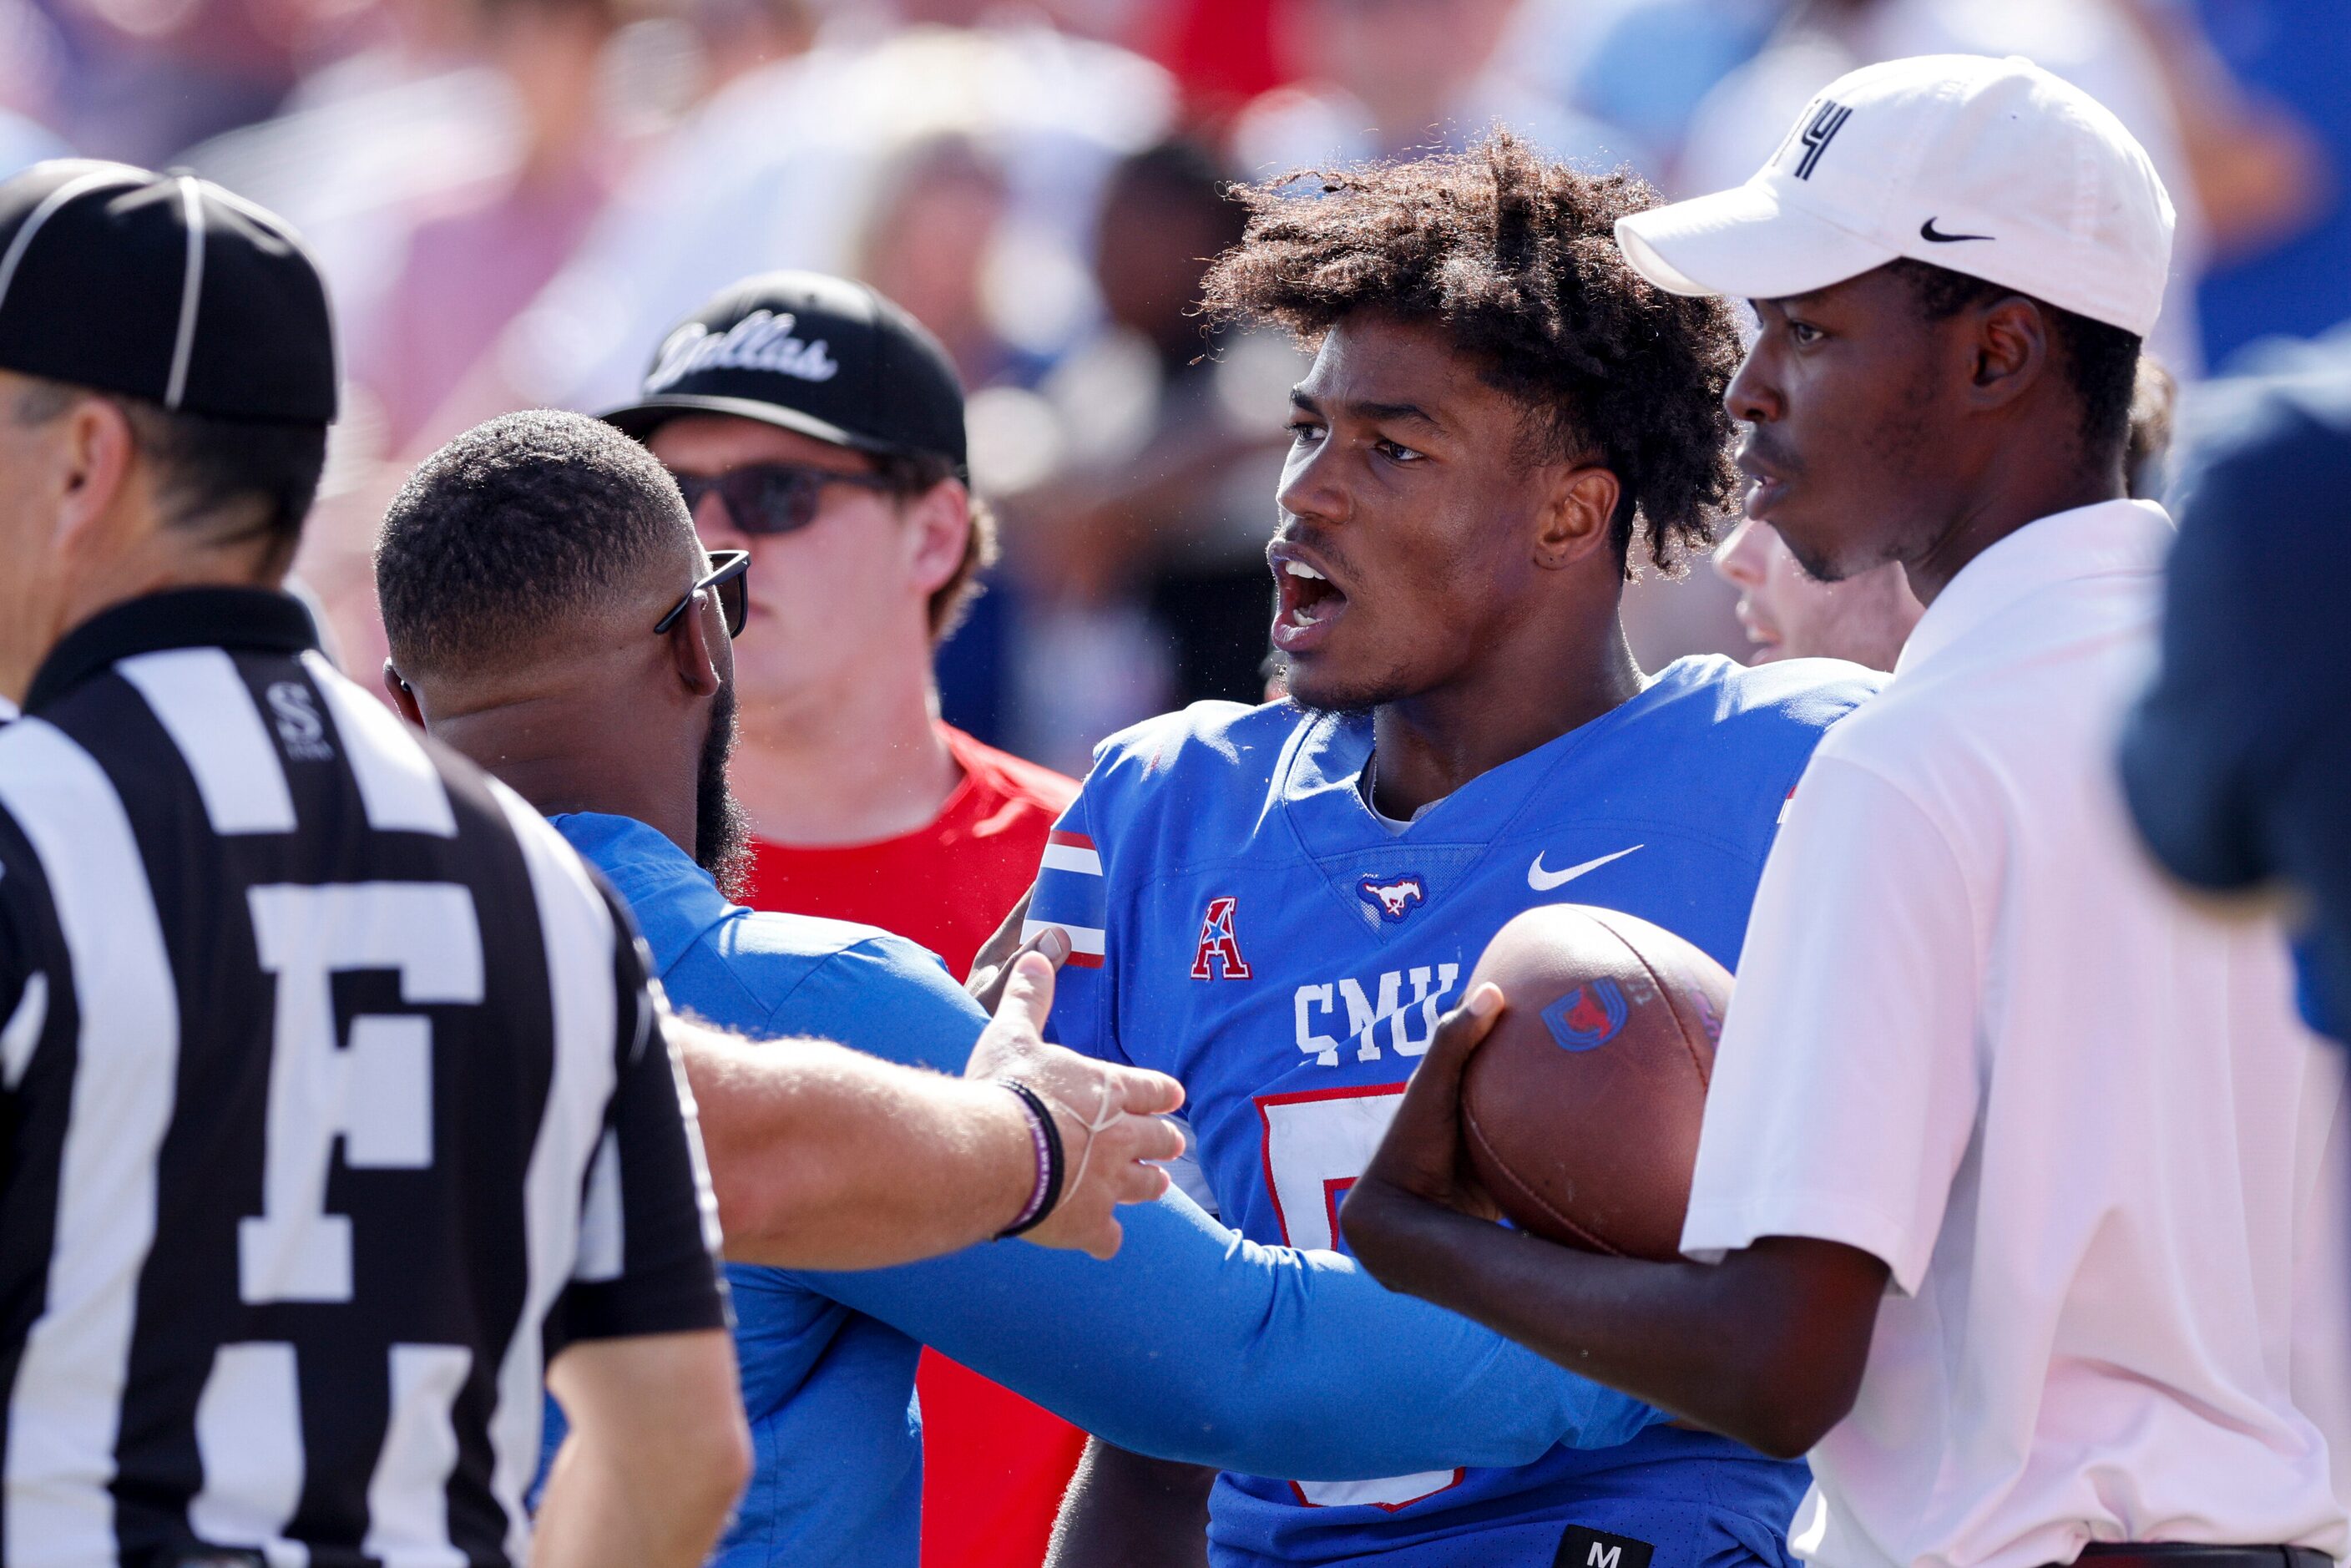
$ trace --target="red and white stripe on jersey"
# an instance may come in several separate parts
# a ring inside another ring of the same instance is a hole
[[[1101,967],[1105,956],[1106,893],[1101,859],[1093,840],[1082,833],[1059,829],[1051,831],[1042,855],[1030,912],[1021,933],[1024,943],[1049,926],[1060,926],[1073,945],[1067,964],[1081,967]]]

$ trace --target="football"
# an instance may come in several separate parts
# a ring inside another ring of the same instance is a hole
[[[1557,904],[1524,912],[1501,927],[1477,964],[1468,990],[1488,980],[1500,986],[1507,1004],[1465,1071],[1460,1108],[1465,1141],[1474,1168],[1513,1224],[1549,1239],[1591,1251],[1657,1260],[1677,1258],[1716,1046],[1733,982],[1721,965],[1681,938],[1637,917],[1593,906]]]

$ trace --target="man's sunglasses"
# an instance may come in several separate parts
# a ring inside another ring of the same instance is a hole
[[[690,512],[696,511],[704,496],[717,493],[736,528],[747,536],[762,537],[786,534],[804,528],[817,518],[825,486],[839,484],[881,492],[894,492],[899,486],[886,476],[865,472],[843,472],[793,464],[776,463],[740,466],[717,476],[678,475],[674,476]]]
[[[747,551],[715,551],[710,554],[711,570],[695,581],[686,593],[654,626],[654,635],[664,635],[692,608],[698,597],[706,591],[716,594],[729,639],[741,635],[747,615],[747,574],[751,557]]]

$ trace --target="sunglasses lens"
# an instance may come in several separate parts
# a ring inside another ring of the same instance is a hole
[[[821,482],[814,476],[798,468],[765,467],[737,470],[720,481],[723,494],[737,528],[747,535],[769,536],[797,531],[813,521],[818,510]]]
[[[730,638],[739,637],[747,620],[747,573],[739,571],[716,585],[716,589],[725,625]]]

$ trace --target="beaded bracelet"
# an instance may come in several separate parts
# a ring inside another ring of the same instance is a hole
[[[1037,1160],[1037,1178],[1028,1202],[1012,1222],[997,1235],[997,1240],[1012,1238],[1034,1228],[1051,1215],[1061,1197],[1063,1180],[1063,1150],[1058,1128],[1045,1102],[1034,1090],[1017,1081],[1003,1078],[998,1082],[1019,1099],[1029,1117]]]

